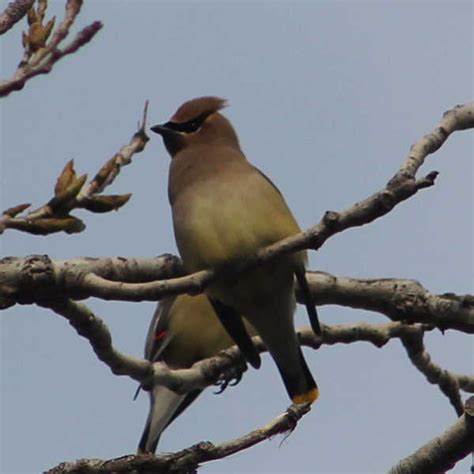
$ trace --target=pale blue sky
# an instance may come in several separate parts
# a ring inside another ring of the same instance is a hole
[[[92,43],[60,62],[51,74],[30,80],[24,90],[1,100],[1,209],[27,201],[39,206],[49,199],[57,176],[68,159],[75,158],[77,172],[91,175],[134,134],[146,98],[150,100],[150,124],[164,122],[184,100],[201,95],[219,95],[230,100],[225,113],[236,126],[244,152],[279,186],[303,228],[318,222],[324,211],[341,209],[381,188],[399,166],[413,142],[432,129],[447,108],[472,100],[473,9],[472,2],[251,1],[128,1],[97,0],[86,2],[77,23],[78,27],[100,19],[105,26]],[[135,451],[146,415],[147,397],[131,400],[137,384],[126,378],[114,376],[93,354],[86,340],[79,338],[65,320],[35,306],[18,306],[1,314],[2,472],[38,472],[62,461],[86,457],[110,458]],[[202,473],[257,472],[380,473],[454,422],[454,411],[438,389],[428,384],[409,362],[398,340],[380,350],[363,343],[306,351],[308,362],[321,387],[321,398],[291,436],[280,445],[281,437],[201,469]],[[339,234],[310,258],[310,268],[347,276],[416,278],[432,292],[473,292],[473,132],[456,133],[422,168],[425,173],[435,169],[441,172],[435,187],[423,191],[374,224]],[[1,255],[47,254],[56,259],[78,256],[149,256],[176,251],[166,194],[168,154],[155,134],[146,149],[116,180],[110,193],[134,192],[130,203],[119,212],[103,215],[77,213],[88,225],[83,234],[37,237],[10,231],[1,236]],[[261,371],[249,370],[240,385],[217,397],[209,391],[162,436],[163,450],[178,450],[200,440],[219,442],[244,434],[284,411],[289,401],[273,364],[266,355]],[[91,300],[86,303],[108,323],[118,349],[140,356],[153,303],[129,304]],[[452,371],[473,373],[472,336],[432,333],[426,340],[434,360]],[[21,25],[1,39],[1,78],[10,77],[21,57]],[[384,316],[341,308],[321,307],[322,322],[386,322]],[[50,9],[61,18],[63,1],[53,1]],[[470,469],[467,459],[452,472],[465,473]],[[307,324],[303,311],[298,311],[297,324]]]

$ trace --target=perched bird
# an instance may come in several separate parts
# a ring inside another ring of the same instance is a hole
[[[171,369],[189,368],[196,362],[214,356],[219,352],[232,346],[234,342],[229,336],[219,321],[210,303],[205,295],[194,296],[182,295],[176,297],[167,298],[160,302],[151,321],[147,336],[145,348],[145,358],[154,362],[159,361],[165,362]],[[202,390],[198,389],[186,394],[178,394],[164,386],[156,385],[150,389],[150,408],[145,427],[139,443],[138,452],[155,452],[161,433],[172,422],[198,397]],[[246,328],[251,335],[255,335],[254,329],[247,324]]]
[[[219,112],[226,104],[225,100],[215,97],[201,97],[183,103],[167,123],[150,128],[161,136],[172,159],[169,172],[168,194],[171,205],[176,242],[186,270],[192,272],[210,268],[228,268],[243,258],[251,256],[262,248],[292,235],[299,233],[300,229],[279,190],[263,173],[249,163],[241,150],[236,132],[228,120]],[[239,274],[235,277],[221,278],[205,290],[221,322],[251,365],[259,368],[260,358],[243,324],[242,315],[253,325],[267,347],[277,365],[287,391],[294,403],[311,403],[318,398],[318,388],[309,370],[298,342],[293,320],[295,307],[294,280],[295,274],[306,300],[306,304],[314,330],[320,331],[315,306],[311,303],[305,276],[306,252],[282,255],[268,263]]]

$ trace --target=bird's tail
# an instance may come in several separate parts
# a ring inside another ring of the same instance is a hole
[[[304,358],[301,348],[298,345],[299,358],[300,360],[298,370],[289,370],[287,366],[282,364],[275,358],[276,363],[281,376],[288,394],[294,404],[313,403],[319,396],[319,389],[312,375]]]
[[[150,409],[144,430],[138,446],[138,453],[154,453],[160,438],[161,434],[166,427],[175,417],[186,396],[176,393],[164,386],[155,386],[150,394]]]
[[[252,311],[248,319],[253,324],[269,351],[277,366],[282,379],[289,396],[294,403],[298,404],[315,402],[319,395],[318,387],[307,365],[294,328],[293,315],[295,303],[291,286],[291,291],[276,293],[268,306],[258,308]]]

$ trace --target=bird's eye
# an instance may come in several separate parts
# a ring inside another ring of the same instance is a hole
[[[194,121],[189,122],[188,129],[191,131],[195,131],[199,128],[201,124],[200,121],[196,120],[192,120]]]
[[[202,125],[206,117],[201,117],[201,116],[196,118],[182,124],[181,125],[181,131],[185,132],[186,133],[193,133],[197,131]]]

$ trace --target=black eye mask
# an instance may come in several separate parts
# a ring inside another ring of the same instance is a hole
[[[172,122],[168,122],[163,126],[169,129],[184,133],[193,133],[197,131],[201,127],[205,120],[209,115],[208,113],[205,113],[193,119],[186,122],[180,123]]]

